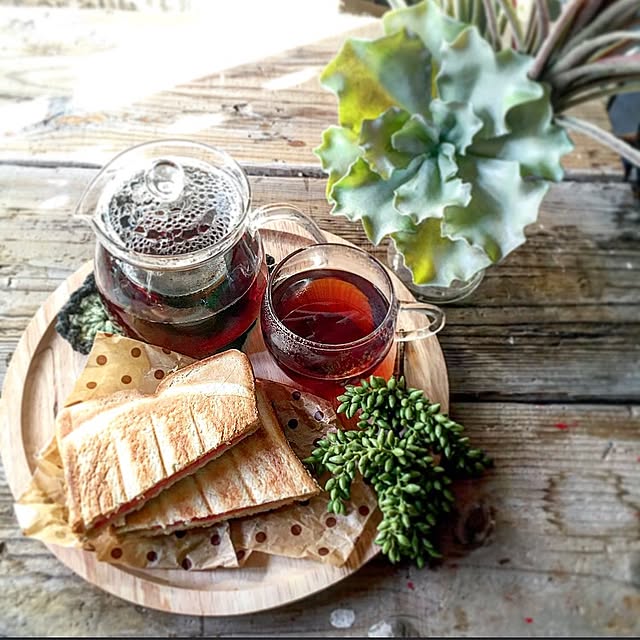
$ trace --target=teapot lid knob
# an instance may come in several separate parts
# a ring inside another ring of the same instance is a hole
[[[155,197],[168,202],[177,200],[183,191],[185,183],[185,178],[184,171],[181,165],[173,160],[165,159],[157,159],[145,173],[145,183],[148,189]]]

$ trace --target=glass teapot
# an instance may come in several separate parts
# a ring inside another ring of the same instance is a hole
[[[225,152],[204,144],[182,140],[159,140],[134,147],[115,157],[91,182],[80,199],[76,213],[90,222],[97,237],[94,270],[97,288],[112,318],[129,336],[197,358],[209,355],[225,347],[244,334],[256,319],[267,280],[267,269],[259,229],[271,220],[289,220],[298,223],[317,243],[326,241],[323,233],[311,219],[291,205],[278,204],[252,209],[249,182],[241,167]]]

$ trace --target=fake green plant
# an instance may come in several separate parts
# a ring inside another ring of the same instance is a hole
[[[576,124],[573,119],[554,120],[556,105],[572,106],[582,94],[566,78],[572,61],[563,58],[565,66],[553,66],[543,35],[550,24],[546,0],[538,0],[534,26],[522,26],[508,0],[428,0],[389,12],[382,19],[385,35],[375,40],[349,39],[322,73],[321,82],[338,96],[338,125],[324,131],[321,145],[315,150],[328,174],[327,195],[335,213],[360,222],[375,245],[390,236],[417,284],[448,285],[455,279],[466,280],[485,267],[499,261],[525,241],[524,227],[536,220],[539,206],[551,182],[562,179],[561,157],[573,148],[565,128]],[[582,36],[575,46],[593,52]],[[507,40],[521,44],[520,51],[502,44]],[[547,9],[545,22],[539,19],[542,6]],[[579,56],[573,47],[573,60]],[[447,14],[448,9],[460,19]]]

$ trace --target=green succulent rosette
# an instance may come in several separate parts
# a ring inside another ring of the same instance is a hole
[[[508,49],[496,52],[475,27],[460,22],[444,14],[432,0],[385,14],[383,21],[386,35],[376,40],[349,39],[323,72],[320,82],[338,96],[339,125],[324,130],[322,144],[315,151],[328,175],[326,196],[333,206],[332,213],[361,221],[370,240],[377,245],[389,235],[412,273],[414,283],[447,286],[455,279],[466,280],[490,264],[496,263],[525,241],[524,228],[537,219],[539,206],[551,182],[562,179],[561,157],[574,148],[564,129],[554,124],[549,87],[526,77],[534,58]]]

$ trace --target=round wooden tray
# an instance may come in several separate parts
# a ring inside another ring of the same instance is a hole
[[[112,594],[141,605],[175,613],[215,616],[245,614],[279,606],[302,598],[327,587],[350,575],[375,555],[379,549],[373,543],[376,529],[372,526],[365,530],[348,562],[339,568],[313,561],[254,554],[242,568],[192,572],[173,570],[137,570],[98,561],[93,553],[48,544],[53,555],[84,579]],[[5,424],[1,432],[2,459],[13,495],[17,497],[25,491],[31,479],[36,455],[53,435],[56,414],[84,366],[86,357],[75,352],[55,331],[55,319],[59,310],[92,269],[90,261],[67,279],[46,301],[34,316],[21,338],[6,375],[2,401]],[[446,410],[448,405],[448,381],[445,361],[437,339],[433,337],[407,344],[404,367],[409,384],[422,388]],[[285,224],[281,224],[278,231],[268,230],[261,232],[266,251],[278,260],[297,248],[310,244],[309,240],[296,234]],[[254,331],[247,341],[245,349],[250,357],[257,377],[281,381],[287,380],[265,350],[258,331]],[[400,299],[412,300],[411,293],[394,277]],[[337,236],[327,233],[328,241],[349,244]],[[410,327],[413,320],[409,319],[403,326]]]

